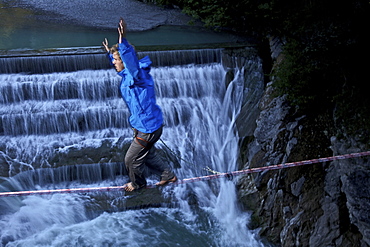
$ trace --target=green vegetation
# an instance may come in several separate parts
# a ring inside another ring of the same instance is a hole
[[[368,0],[355,0],[333,1],[311,0],[307,1],[291,0],[240,0],[233,3],[217,0],[157,0],[156,3],[168,7],[178,6],[186,13],[204,22],[206,26],[221,30],[230,29],[239,33],[257,36],[262,39],[270,35],[282,37],[286,39],[282,62],[274,70],[272,75],[277,79],[275,85],[280,94],[287,94],[291,104],[296,106],[300,113],[309,114],[317,114],[321,111],[335,111],[340,122],[351,129],[354,135],[359,131],[368,136],[370,128],[370,99],[368,92],[366,67],[369,56],[369,41],[366,26],[368,25],[370,16]]]

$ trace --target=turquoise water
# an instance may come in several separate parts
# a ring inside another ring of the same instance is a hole
[[[116,43],[118,38],[116,26],[106,29],[88,26],[84,26],[79,23],[74,23],[71,19],[67,24],[59,14],[44,12],[30,8],[17,7],[15,3],[0,0],[0,50],[25,49],[63,48],[72,47],[93,47],[100,46],[105,37],[109,39],[111,45]],[[183,45],[191,46],[198,45],[221,43],[235,43],[245,41],[245,38],[239,37],[231,33],[218,32],[198,26],[184,25],[173,25],[171,26],[159,26],[153,29],[138,32],[128,32],[127,37],[130,42],[136,46],[160,46]]]
[[[101,46],[102,41],[107,38],[110,44],[116,43],[118,38],[116,29],[108,30],[104,30],[71,26],[65,27],[57,27],[50,24],[51,25],[41,25],[37,26],[33,25],[31,29],[27,26],[20,26],[14,29],[10,29],[3,26],[0,27],[0,50],[23,49],[65,48],[66,47],[84,47]],[[135,46],[157,46],[180,45],[189,45],[238,42],[238,37],[234,35],[226,35],[220,32],[216,32],[202,28],[197,27],[179,26],[161,26],[151,30],[139,32],[132,32],[127,34],[127,39]]]

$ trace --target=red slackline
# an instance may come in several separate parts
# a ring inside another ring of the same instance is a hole
[[[224,173],[218,173],[211,175],[189,178],[183,179],[173,183],[170,183],[171,185],[184,184],[200,181],[204,181],[214,179],[226,177],[230,178],[231,177],[246,174],[256,173],[264,171],[275,170],[299,166],[319,163],[337,160],[341,160],[345,159],[361,157],[370,155],[370,150],[365,152],[354,153],[322,158],[281,164],[254,168],[236,171]],[[15,196],[42,195],[40,194],[66,193],[82,193],[100,191],[116,191],[123,190],[126,186],[112,186],[108,187],[102,187],[80,188],[63,189],[45,190],[22,191],[6,192],[0,192],[0,197]],[[154,184],[153,185],[149,185],[145,188],[153,188],[158,187]]]

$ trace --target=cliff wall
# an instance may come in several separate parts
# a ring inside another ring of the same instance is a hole
[[[239,181],[239,196],[246,209],[253,212],[251,228],[260,228],[260,234],[279,246],[370,246],[370,193],[368,189],[370,184],[370,164],[369,159],[365,157],[329,162],[260,173],[242,177]],[[335,112],[331,113],[309,116],[297,116],[294,109],[287,104],[284,96],[275,97],[271,81],[266,87],[258,103],[258,116],[254,119],[245,119],[247,107],[243,107],[238,121],[240,130],[244,126],[248,126],[249,130],[240,131],[241,147],[241,169],[265,166],[348,153],[366,151],[365,146],[358,143],[356,137],[347,136],[345,128],[341,127],[336,121]],[[271,55],[274,62],[279,61],[283,43],[278,39],[271,39]],[[255,121],[255,128],[252,127],[251,121]]]

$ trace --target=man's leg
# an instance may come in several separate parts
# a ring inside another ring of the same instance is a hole
[[[168,182],[173,182],[177,180],[177,179],[170,165],[162,160],[156,153],[156,148],[153,146],[150,150],[147,156],[146,162],[145,163],[147,167],[151,169],[151,171],[160,176],[161,178],[160,177],[161,182],[157,184],[160,185],[165,184]]]
[[[134,139],[130,147],[127,152],[125,159],[125,163],[128,171],[131,183],[127,184],[128,188],[126,190],[130,191],[146,186],[146,180],[144,176],[144,163],[154,172],[161,176],[161,180],[157,185],[163,185],[169,182],[175,182],[177,179],[170,166],[162,161],[156,154],[156,149],[153,145],[158,141],[162,133],[162,127],[154,132],[149,134],[140,132],[136,130],[134,132]]]
[[[175,182],[177,179],[175,175],[172,171],[172,169],[170,165],[162,160],[156,153],[156,149],[153,145],[159,140],[161,136],[163,131],[163,127],[160,127],[159,129],[150,134],[144,134],[139,132],[138,137],[140,142],[140,135],[144,135],[148,138],[145,138],[149,144],[148,143],[149,152],[147,155],[145,164],[149,167],[152,171],[161,176],[161,181],[156,185],[163,185],[169,182]]]
[[[129,177],[131,181],[132,182],[126,185],[129,187],[125,190],[131,191],[135,189],[138,189],[146,186],[146,180],[144,176],[144,163],[149,150],[147,150],[134,139],[131,144],[126,154],[125,159],[125,164],[128,171]]]

